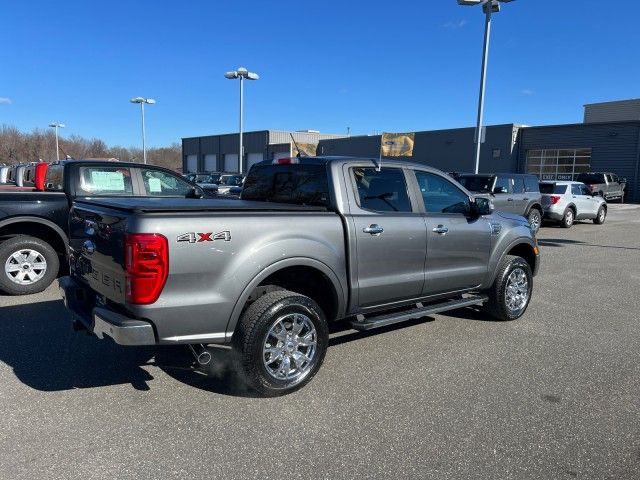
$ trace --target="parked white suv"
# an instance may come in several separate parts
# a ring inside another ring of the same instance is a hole
[[[603,224],[606,218],[607,210],[607,202],[596,193],[591,193],[586,185],[580,182],[562,181],[540,183],[540,191],[542,195],[543,219],[557,221],[565,228],[570,228],[576,220],[590,219],[597,224]]]

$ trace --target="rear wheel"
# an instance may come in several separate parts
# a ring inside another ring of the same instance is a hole
[[[538,209],[534,208],[529,212],[528,219],[529,223],[531,226],[534,233],[537,233],[540,228],[542,220],[542,215],[541,213]]]
[[[571,208],[567,208],[564,213],[563,217],[561,221],[561,224],[563,228],[571,228],[574,222],[575,218],[575,213],[573,209]]]
[[[57,276],[59,268],[59,259],[57,253],[49,244],[42,240],[34,237],[23,235],[17,235],[6,240],[0,244],[0,264],[2,268],[0,276],[0,290],[12,295],[20,295],[37,293],[42,291],[50,285]]]
[[[606,216],[607,212],[605,207],[601,206],[598,211],[597,214],[596,218],[592,219],[594,223],[600,225],[604,223],[606,219]]]
[[[328,327],[323,313],[319,306],[309,297],[285,290],[267,293],[252,303],[242,316],[234,334],[232,342],[237,369],[242,375],[245,382],[253,389],[265,396],[275,396],[290,393],[300,388],[310,381],[322,364],[328,344]]]
[[[526,310],[530,301],[533,287],[533,277],[531,268],[524,258],[516,256],[507,255],[500,263],[496,277],[492,286],[488,292],[489,300],[483,307],[485,311],[498,320],[514,320],[522,316]]]

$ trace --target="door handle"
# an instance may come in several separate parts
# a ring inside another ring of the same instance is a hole
[[[509,201],[509,202],[513,201],[513,198],[508,198],[507,201]]]
[[[522,200],[526,201],[529,201],[529,198],[525,198]]]
[[[380,235],[384,231],[383,227],[380,226],[376,224],[373,224],[368,227],[363,228],[363,233],[368,233],[372,235]]]
[[[445,235],[449,230],[446,226],[440,225],[436,226],[438,227],[433,228],[433,232],[443,235]]]

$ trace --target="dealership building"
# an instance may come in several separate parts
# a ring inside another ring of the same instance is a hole
[[[480,163],[480,172],[510,172],[533,173],[543,180],[571,180],[584,171],[601,171],[612,172],[627,179],[625,201],[640,202],[640,99],[585,105],[583,123],[531,127],[517,124],[490,125],[483,132]],[[296,152],[291,136],[302,150],[320,155],[348,155],[368,157],[379,157],[382,135],[350,136],[321,134],[316,131],[293,132],[271,131],[246,132],[243,140],[245,151],[243,162],[245,172],[254,162],[292,155]],[[450,172],[469,172],[474,170],[474,128],[451,129],[414,132],[413,156],[408,159]],[[238,159],[238,134],[183,138],[183,171],[237,171]]]

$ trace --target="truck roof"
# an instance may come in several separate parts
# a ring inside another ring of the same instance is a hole
[[[372,157],[340,156],[327,156],[299,157],[292,156],[283,158],[290,158],[300,164],[315,165],[325,165],[330,163],[339,162],[352,161],[356,162],[369,161],[376,165],[381,162],[382,166],[389,165],[389,164],[397,166],[410,166],[422,168],[430,168],[436,170],[436,168],[415,161],[401,160],[385,158],[380,159]],[[254,164],[257,166],[269,165],[276,164],[278,159],[273,161],[267,160]]]

